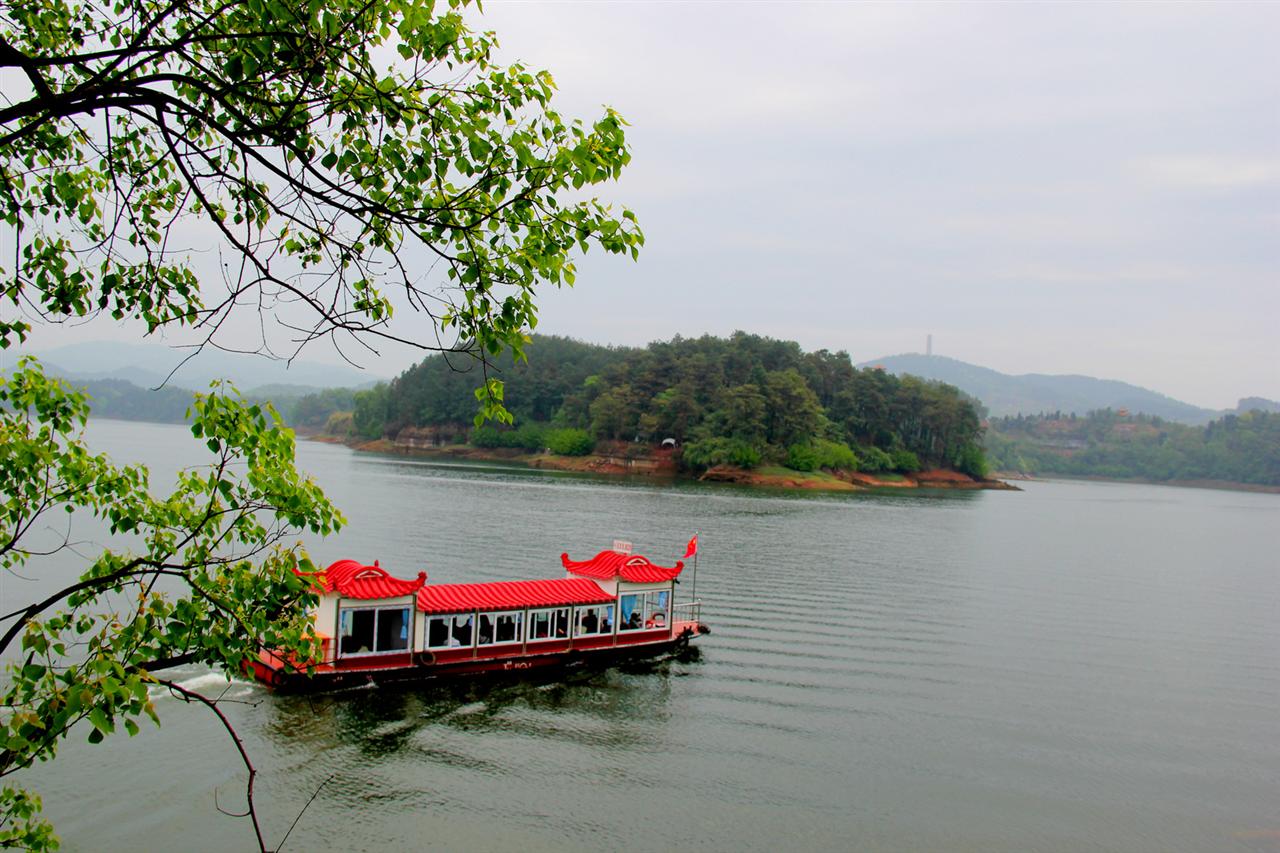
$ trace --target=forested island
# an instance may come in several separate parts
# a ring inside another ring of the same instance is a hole
[[[683,471],[707,478],[770,484],[843,487],[892,484],[984,485],[987,472],[979,413],[973,401],[949,385],[855,367],[846,352],[804,352],[799,344],[739,332],[728,338],[678,338],[640,348],[604,347],[561,337],[536,336],[528,346],[528,361],[503,368],[504,404],[514,417],[513,424],[472,426],[481,375],[476,364],[444,355],[431,356],[392,381],[355,394],[351,413],[303,398],[313,429],[329,407],[325,432],[408,449],[447,448],[486,452],[608,460],[583,470]]]
[[[1280,487],[1280,413],[1258,409],[1227,415],[1204,426],[1189,426],[1146,415],[1106,409],[1081,416],[1059,413],[991,419],[984,444],[992,466],[998,470],[1036,475],[1060,475],[1171,482],[1242,485],[1273,488]]]

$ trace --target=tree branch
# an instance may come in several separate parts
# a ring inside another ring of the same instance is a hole
[[[156,679],[156,683],[166,687],[185,701],[203,704],[212,711],[222,724],[235,746],[248,773],[246,788],[247,810],[245,814],[251,820],[260,853],[268,853],[257,814],[254,795],[254,785],[257,772],[236,729],[214,701],[197,692],[185,688],[173,681],[162,679]]]

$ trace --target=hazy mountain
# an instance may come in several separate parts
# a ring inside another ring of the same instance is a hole
[[[893,374],[910,374],[951,384],[979,399],[994,417],[1057,411],[1082,415],[1092,410],[1125,409],[1183,423],[1202,425],[1220,416],[1220,412],[1192,405],[1129,383],[1077,375],[1056,375],[1034,374],[1010,375],[943,356],[916,354],[901,354],[868,362],[862,367],[881,366]]]
[[[183,423],[188,421],[188,412],[193,402],[194,392],[190,389],[170,383],[160,387],[139,385],[126,379],[108,378],[89,378],[64,369],[58,365],[41,361],[46,373],[53,376],[60,376],[89,395],[91,416],[121,420],[163,423]],[[356,388],[317,389],[312,386],[284,385],[260,385],[242,391],[249,401],[272,403],[290,426],[304,425],[315,429],[323,425],[324,419],[336,405],[350,410]],[[15,360],[0,362],[0,375],[8,374],[17,366]]]
[[[1275,413],[1280,412],[1280,402],[1258,397],[1249,397],[1239,400],[1237,407],[1237,411],[1241,413],[1256,410]]]
[[[77,379],[72,381],[86,392],[90,399],[90,411],[93,416],[132,421],[143,421],[161,423],[182,423],[187,421],[187,412],[193,401],[193,392],[184,388],[166,386],[161,388],[142,388],[126,380],[109,379]]]
[[[144,388],[155,388],[177,367],[166,385],[204,391],[214,379],[229,379],[245,392],[267,385],[294,386],[294,396],[323,388],[367,385],[384,378],[347,366],[296,360],[291,364],[258,356],[236,354],[208,348],[184,364],[183,360],[192,350],[175,349],[158,344],[136,344],[109,342],[94,342],[68,345],[37,353],[50,371],[80,380],[122,379]]]
[[[299,399],[305,396],[317,393],[318,389],[314,386],[275,383],[258,386],[247,389],[244,393],[249,397],[263,399],[268,399],[279,405]],[[376,384],[378,380],[371,380],[360,385],[338,386],[343,389],[363,390]]]

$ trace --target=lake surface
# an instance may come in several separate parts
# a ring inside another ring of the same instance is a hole
[[[344,510],[350,526],[328,541],[306,540],[318,563],[349,557],[445,582],[561,576],[560,552],[582,559],[624,538],[656,562],[671,564],[695,530],[701,531],[697,589],[711,633],[696,656],[556,680],[411,690],[362,690],[319,697],[276,697],[249,683],[232,682],[227,706],[260,770],[257,800],[269,844],[277,844],[320,785],[284,850],[618,850],[1277,851],[1280,836],[1280,496],[1100,483],[1028,483],[1025,492],[793,495],[703,485],[608,480],[483,465],[353,453],[344,447],[301,442],[300,460]],[[161,696],[162,726],[92,747],[73,737],[56,762],[27,773],[69,850],[249,849],[254,840],[247,822],[218,814],[243,803],[243,773],[226,736],[207,712]],[[161,482],[201,452],[182,427],[100,421],[90,428],[93,442],[123,461],[148,461]],[[223,677],[191,669],[186,683],[221,692]],[[6,579],[5,602],[29,594]]]

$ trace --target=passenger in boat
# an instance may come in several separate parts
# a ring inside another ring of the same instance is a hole
[[[612,625],[607,612],[602,619],[600,625],[600,633],[612,633]]]
[[[629,630],[639,629],[641,626],[641,616],[638,610],[637,611],[633,611],[631,616],[627,622],[626,629]]]
[[[588,611],[581,621],[582,629],[582,633],[587,634],[594,634],[598,633],[599,621],[594,611]]]

